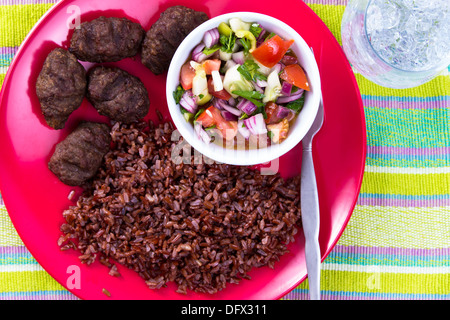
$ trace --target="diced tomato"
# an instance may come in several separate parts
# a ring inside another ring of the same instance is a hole
[[[279,107],[276,103],[272,102],[268,102],[265,107],[265,110],[267,117],[265,120],[265,123],[268,124],[273,124],[278,123],[281,119],[280,120],[277,116]]]
[[[211,72],[214,71],[220,71],[221,61],[220,59],[208,59],[203,62],[203,66],[206,74],[211,76]]]
[[[200,114],[196,120],[197,121],[201,123],[204,128],[209,127],[215,124],[215,120],[211,111],[213,107],[215,110],[215,107],[211,106]]]
[[[232,140],[236,136],[238,129],[237,121],[225,121],[217,125],[217,129],[219,129],[223,137],[227,140]]]
[[[192,87],[193,79],[195,75],[195,69],[191,66],[189,61],[183,65],[181,69],[180,76],[180,83],[184,90],[188,90],[193,88]]]
[[[294,40],[290,40],[286,41],[281,38],[277,35],[276,35],[264,42],[251,53],[256,60],[266,67],[271,68],[277,64],[281,60],[292,44],[293,44]]]
[[[208,92],[212,95],[220,99],[228,100],[232,97],[231,96],[225,89],[223,89],[219,91],[215,91],[214,87],[214,83],[212,77],[209,77],[208,82]]]
[[[275,124],[267,125],[267,128],[272,134],[271,138],[274,143],[279,143],[286,139],[288,134],[289,128],[289,123],[287,119],[282,119],[279,123]]]
[[[310,90],[308,81],[305,73],[303,69],[300,65],[296,64],[292,64],[294,65],[289,65],[285,67],[280,76],[280,78],[284,80],[293,85],[308,91]]]
[[[196,121],[201,122],[202,126],[206,128],[215,125],[224,138],[228,139],[233,139],[237,132],[237,122],[233,121],[227,121],[223,118],[221,113],[218,109],[213,106],[211,106],[200,114]]]

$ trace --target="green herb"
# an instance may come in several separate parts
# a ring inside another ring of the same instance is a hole
[[[260,34],[262,31],[262,29],[259,24],[258,24],[255,23],[250,26],[250,30],[249,31],[256,37],[254,38],[258,38]]]
[[[205,128],[205,131],[212,130],[210,129],[215,129],[217,126],[216,125],[212,125],[212,126]]]
[[[204,98],[204,95],[203,94],[199,94],[199,96],[198,96],[200,100]]]
[[[296,112],[297,113],[299,113],[303,107],[305,98],[304,99],[304,95],[302,95],[299,99],[289,102],[285,107],[290,109]]]
[[[201,110],[197,110],[199,111],[195,114],[194,119],[194,120],[198,120],[196,119],[206,110],[203,108],[199,109]]]
[[[265,39],[266,42],[268,40],[276,35],[274,32],[271,32]]]
[[[259,67],[257,63],[252,60],[246,60],[243,65],[239,66],[237,69],[246,80],[251,81],[256,81],[257,79],[262,80],[267,80],[267,77],[258,71]]]
[[[173,96],[176,103],[178,104],[180,101],[185,91],[182,87],[183,86],[179,85],[178,86],[174,92],[173,91]]]
[[[269,138],[272,139],[274,135],[275,134],[271,131],[267,131],[269,132],[267,133]]]
[[[239,120],[243,120],[249,118],[249,117],[244,111],[243,113],[239,119]],[[245,124],[243,123],[242,127],[245,127]]]
[[[202,52],[206,55],[208,55],[212,54],[221,48],[222,47],[218,44],[217,44],[210,48],[207,48],[205,47]]]
[[[234,94],[240,96],[250,101],[256,105],[258,107],[260,107],[265,106],[263,105],[265,104],[258,100],[262,99],[265,97],[264,94],[260,93],[256,91],[247,91],[235,90],[231,92]]]
[[[236,40],[236,38],[233,32],[232,31],[229,35],[229,36],[222,35],[220,36],[219,41],[221,45],[221,50],[225,52],[231,53],[233,52],[233,48],[235,44]]]
[[[260,107],[259,106],[256,113],[261,113],[263,114],[263,118],[266,119],[268,118],[266,117],[268,117],[265,109],[265,105],[264,105]]]
[[[239,40],[243,47],[245,53],[247,54],[251,48],[251,45],[250,40],[249,40],[245,38],[240,38]]]

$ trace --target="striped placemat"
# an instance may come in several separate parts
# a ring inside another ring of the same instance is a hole
[[[416,88],[400,90],[386,88],[376,85],[355,72],[355,76],[362,94],[367,128],[367,156],[365,173],[360,195],[350,222],[336,246],[324,262],[321,273],[322,280],[321,287],[323,299],[450,299],[450,81],[449,70],[445,70],[442,74],[430,82]],[[0,299],[78,299],[47,274],[26,249],[13,227],[0,196]],[[57,1],[53,0],[0,0],[0,86],[16,51],[29,31],[42,15]],[[307,0],[307,4],[320,16],[341,44],[340,24],[347,0]],[[289,300],[308,299],[308,282],[305,281],[282,299]]]

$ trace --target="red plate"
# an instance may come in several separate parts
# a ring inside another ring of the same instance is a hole
[[[279,299],[306,278],[303,237],[299,231],[298,241],[289,246],[290,252],[282,257],[273,270],[266,267],[252,270],[252,280],[244,280],[238,285],[230,285],[224,290],[214,295],[190,293],[186,296],[175,293],[175,284],[159,290],[150,290],[137,274],[119,265],[122,276],[117,278],[108,275],[108,269],[98,262],[88,266],[80,264],[77,252],[72,250],[61,252],[57,244],[60,234],[59,227],[63,222],[62,211],[74,203],[66,198],[72,188],[61,183],[47,168],[47,163],[56,143],[63,139],[81,119],[105,121],[86,100],[70,118],[64,130],[53,130],[45,124],[35,92],[35,82],[47,54],[54,48],[60,46],[67,48],[72,31],[67,28],[67,23],[75,4],[81,11],[81,21],[88,21],[101,15],[127,17],[140,22],[147,31],[162,11],[175,4],[182,4],[205,12],[211,17],[234,11],[252,11],[270,15],[287,23],[297,30],[313,49],[318,60],[322,80],[325,117],[323,128],[316,136],[313,149],[319,192],[321,216],[320,243],[323,259],[328,255],[345,228],[353,210],[359,193],[364,169],[366,149],[366,133],[362,102],[354,76],[345,56],[338,43],[322,21],[300,0],[285,0],[282,5],[274,5],[272,1],[251,0],[231,1],[205,1],[131,0],[73,0],[60,2],[53,7],[34,28],[20,48],[6,76],[1,93],[0,124],[0,142],[2,153],[0,160],[0,189],[12,221],[25,245],[44,269],[60,283],[82,299],[106,299],[101,289],[106,288],[111,294],[110,299]],[[124,60],[114,64],[141,78],[148,90],[151,98],[151,111],[148,117],[156,120],[156,108],[161,111],[166,120],[170,120],[165,99],[165,75],[155,76],[137,58]],[[301,144],[280,159],[280,172],[285,177],[300,174]],[[81,283],[79,288],[70,288],[73,265],[80,268]],[[85,63],[85,67],[89,68],[91,64]]]

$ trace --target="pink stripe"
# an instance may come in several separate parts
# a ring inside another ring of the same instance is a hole
[[[377,206],[390,207],[416,207],[414,208],[422,207],[426,207],[430,208],[433,207],[437,207],[450,206],[450,198],[444,199],[395,199],[360,197],[357,201],[357,205]]]
[[[423,148],[413,148],[401,147],[379,146],[368,146],[366,151],[370,154],[393,155],[416,155],[420,156],[427,155],[450,155],[450,147]]]
[[[412,100],[408,101],[408,97],[403,100],[393,99],[380,100],[375,98],[371,98],[363,97],[363,103],[364,107],[376,107],[380,108],[403,109],[427,109],[446,108],[450,108],[450,101],[445,99],[442,100],[437,98],[436,99],[432,98],[428,100],[416,101]]]
[[[421,256],[433,256],[442,257],[450,255],[450,248],[418,249],[420,248],[402,248],[380,247],[372,247],[354,246],[350,246],[336,245],[333,249],[332,253],[344,253],[359,254],[398,255]]]
[[[0,247],[0,255],[13,254],[25,254],[29,253],[28,249],[24,246],[7,246],[3,247]]]
[[[5,55],[15,55],[19,48],[20,47],[0,47],[0,54]]]

